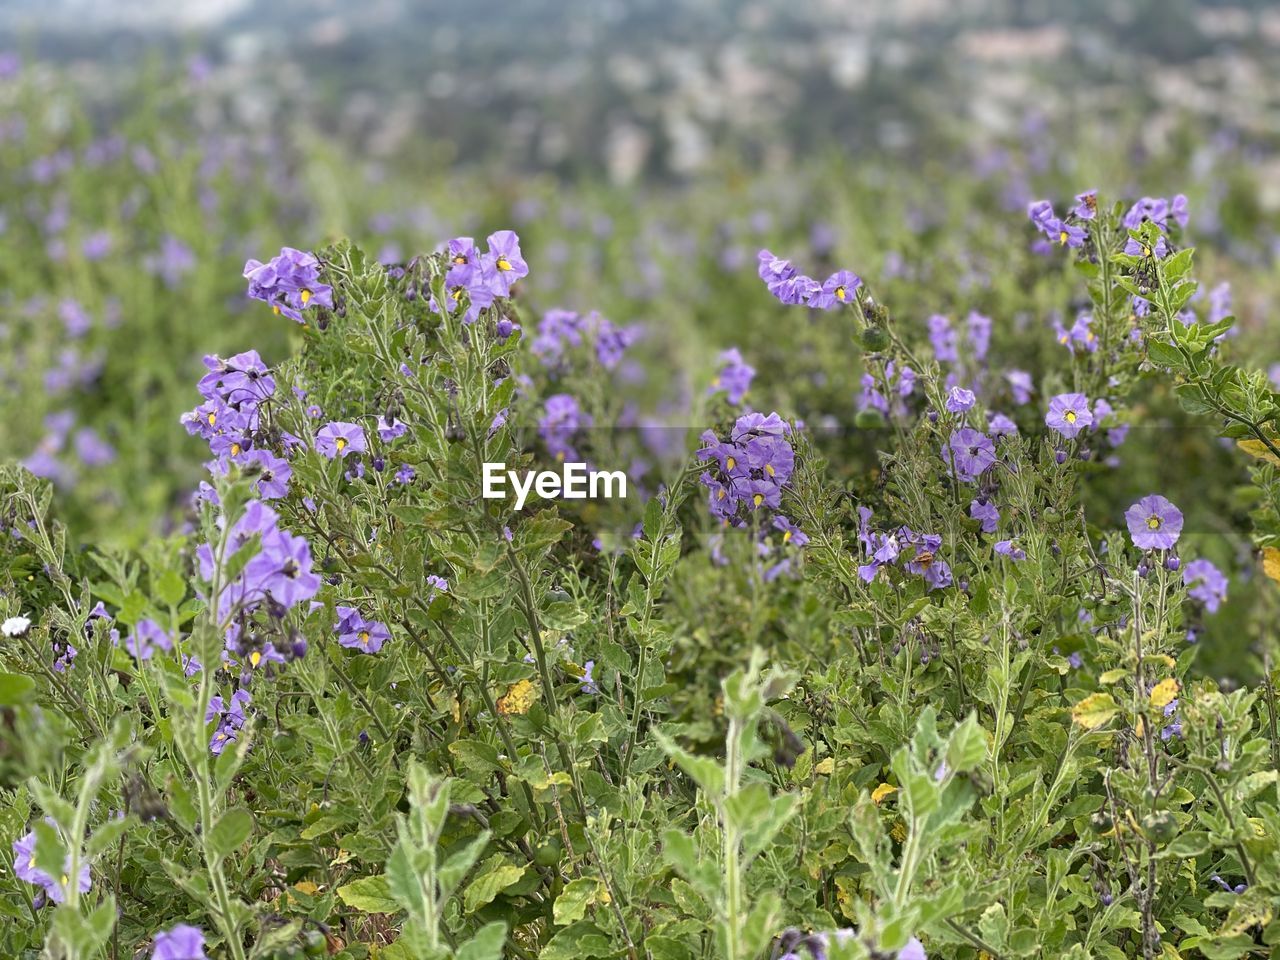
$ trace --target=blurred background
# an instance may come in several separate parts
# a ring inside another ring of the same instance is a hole
[[[1041,196],[1060,202],[1091,186],[1112,197],[1189,195],[1199,277],[1231,302],[1242,332],[1233,349],[1264,369],[1280,357],[1272,317],[1280,244],[1280,6],[1261,0],[1072,0],[530,0],[494,5],[398,0],[3,0],[0,24],[0,448],[55,484],[61,512],[84,542],[129,545],[182,523],[188,496],[202,475],[201,446],[179,427],[206,354],[257,348],[269,362],[287,357],[296,330],[244,296],[243,261],[348,235],[390,265],[456,236],[516,228],[532,271],[518,298],[528,324],[547,309],[600,310],[638,339],[614,375],[633,424],[685,424],[723,349],[736,346],[759,372],[749,401],[851,438],[863,371],[846,329],[789,311],[767,297],[755,275],[755,252],[766,245],[813,274],[849,266],[906,325],[921,330],[930,314],[992,316],[994,362],[1041,374],[1064,366],[1053,323],[1071,324],[1084,292],[1070,269],[1035,252],[1025,206]],[[1245,465],[1156,393],[1131,400],[1154,433],[1098,485],[1117,500],[1168,486],[1168,458],[1176,455],[1201,530],[1221,533],[1218,560],[1247,559],[1247,505],[1231,498]],[[874,441],[840,452],[837,482],[854,485],[875,466]]]

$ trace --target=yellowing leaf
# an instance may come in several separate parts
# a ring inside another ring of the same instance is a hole
[[[1153,707],[1164,708],[1177,696],[1179,689],[1179,682],[1174,678],[1168,678],[1155,685],[1150,695],[1150,702]]]
[[[1111,685],[1128,676],[1129,672],[1126,668],[1116,668],[1104,672],[1099,678],[1099,683],[1106,685]]]
[[[833,758],[827,757],[818,763],[814,769],[816,773],[821,774],[828,775],[834,772],[835,766]]]
[[[294,889],[309,896],[316,896],[319,892],[319,888],[317,884],[311,881],[304,880],[294,884]]]
[[[502,715],[526,714],[539,696],[538,686],[532,680],[522,679],[511,686],[505,695],[499,698],[496,704],[497,712]]]
[[[1280,460],[1267,447],[1260,439],[1241,439],[1237,441],[1237,445],[1241,450],[1258,459],[1280,466]]]
[[[875,804],[879,805],[884,799],[897,791],[897,787],[887,783],[882,783],[871,793],[871,798]]]
[[[1262,551],[1263,569],[1264,573],[1275,582],[1280,583],[1280,548],[1272,547],[1267,547]]]
[[[1105,724],[1119,712],[1119,707],[1113,697],[1108,693],[1099,692],[1086,697],[1074,706],[1072,710],[1072,720],[1087,730],[1094,730]]]

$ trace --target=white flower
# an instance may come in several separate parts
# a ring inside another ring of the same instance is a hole
[[[21,616],[7,618],[0,627],[0,631],[7,637],[16,637],[24,635],[32,624],[29,618]]]

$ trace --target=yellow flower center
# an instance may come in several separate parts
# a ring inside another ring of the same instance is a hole
[[[726,468],[730,470],[734,469],[736,465],[736,459],[731,456],[726,459]]]
[[[502,271],[511,271],[513,268],[509,260],[504,256],[499,256],[496,261],[497,268]]]
[[[241,451],[241,446],[237,443],[233,442],[231,446],[230,451],[232,456],[238,456]]]
[[[1162,524],[1162,519],[1155,515],[1153,515],[1148,518],[1147,523],[1148,529],[1155,530],[1159,529]]]
[[[311,291],[307,289],[303,289],[300,293],[300,299],[304,307],[312,297]]]
[[[256,668],[262,660],[262,653],[259,651],[253,651],[250,656],[251,665]]]
[[[1060,245],[1065,245],[1068,240],[1068,232],[1064,230],[1060,232],[1059,241],[1060,239]]]
[[[212,426],[215,424],[217,416],[215,412],[210,412],[207,416],[207,421],[210,426]]]
[[[1144,244],[1142,248],[1143,256],[1147,257],[1151,257],[1151,248],[1147,245]]]
[[[469,262],[466,257],[460,254],[454,256],[453,261],[454,265],[464,265]]]
[[[774,468],[771,464],[765,464],[765,472],[771,477],[775,476],[776,472]]]
[[[1077,419],[1077,414],[1073,411],[1067,411],[1064,415],[1064,420],[1069,423],[1075,423]]]
[[[366,647],[370,644],[370,635],[368,631],[362,631],[359,635],[359,639],[362,645]]]
[[[789,530],[784,531],[783,542],[788,543],[792,536],[792,532]]]
[[[272,307],[273,313],[278,316],[281,312],[279,305],[273,303]]]
[[[343,438],[340,437],[335,439],[335,446],[338,451],[342,451],[347,445],[347,441]]]
[[[726,495],[726,492],[724,488],[720,488],[717,492],[717,499],[720,500],[724,499]]]
[[[847,292],[845,285],[840,285],[835,288],[834,293],[835,297],[842,302],[846,300]]]
[[[764,497],[758,493],[753,496],[753,502],[756,507],[759,507],[763,501]]]

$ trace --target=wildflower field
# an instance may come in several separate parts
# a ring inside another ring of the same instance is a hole
[[[0,960],[501,960],[1079,960],[1280,957],[1280,643],[1280,341],[1274,321],[1280,228],[1257,163],[1272,146],[1190,120],[1157,152],[1104,125],[1031,125],[983,150],[953,143],[946,161],[814,150],[780,166],[728,156],[685,180],[631,182],[477,165],[368,161],[347,141],[302,121],[247,124],[198,68],[149,67],[107,98],[57,66],[0,56]],[[590,494],[570,495],[570,465],[592,473]]]

